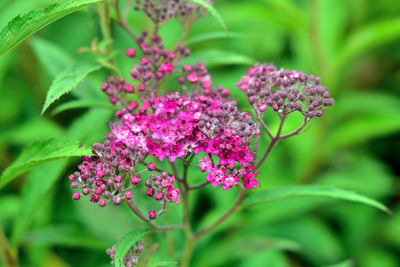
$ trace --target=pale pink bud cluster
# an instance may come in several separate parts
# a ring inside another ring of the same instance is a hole
[[[320,78],[305,74],[298,71],[291,71],[283,69],[278,69],[273,65],[267,65],[265,64],[250,68],[237,84],[237,86],[246,93],[249,103],[262,113],[269,107],[274,111],[285,115],[295,111],[301,112],[308,120],[316,116],[319,117],[323,114],[322,109],[333,104],[334,102],[326,88],[320,85]]]

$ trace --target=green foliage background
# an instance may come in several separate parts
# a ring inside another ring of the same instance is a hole
[[[336,104],[301,135],[281,142],[261,169],[260,179],[263,188],[274,188],[286,185],[307,184],[333,185],[352,190],[381,201],[394,211],[393,217],[366,206],[329,200],[301,198],[254,207],[234,216],[197,245],[192,266],[334,266],[393,267],[400,266],[400,186],[399,182],[400,164],[400,3],[392,0],[369,1],[365,0],[216,0],[215,5],[231,33],[229,38],[210,38],[224,36],[222,27],[210,15],[195,23],[187,41],[194,61],[202,59],[212,75],[214,83],[230,88],[242,108],[246,109],[246,97],[234,85],[254,62],[273,62],[278,66],[321,76],[322,82],[336,99]],[[70,94],[62,97],[41,118],[40,113],[49,87],[57,74],[78,62],[94,60],[87,54],[76,54],[77,49],[90,45],[92,40],[101,36],[96,13],[88,8],[53,23],[0,58],[0,168],[3,172],[28,144],[41,138],[65,136],[79,140],[88,145],[102,140],[113,112],[98,86],[107,74],[104,70],[94,72]],[[38,167],[2,189],[0,193],[0,221],[13,248],[19,248],[20,266],[108,266],[109,259],[104,251],[115,243],[115,239],[141,225],[125,207],[109,207],[102,209],[86,200],[72,201],[67,175],[75,170],[76,159],[59,159]],[[231,205],[236,193],[206,187],[193,197],[193,220],[196,228],[206,225]],[[50,0],[0,0],[0,27],[18,14],[51,4]],[[133,62],[124,58],[124,49],[136,46],[117,25],[113,25],[114,45],[118,52],[117,63],[127,78]],[[183,30],[173,21],[160,31],[168,47],[174,45]],[[148,21],[133,11],[129,22],[136,32],[149,27]],[[158,241],[159,247],[153,246],[148,249],[160,250],[154,258],[168,261],[165,237],[161,236]],[[177,250],[181,247],[182,234],[176,233],[174,237]],[[204,177],[193,169],[191,179],[200,182]]]

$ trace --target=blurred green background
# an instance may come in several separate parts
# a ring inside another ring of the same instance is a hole
[[[337,101],[321,119],[312,121],[311,126],[303,134],[281,142],[261,169],[260,180],[263,188],[312,183],[337,186],[356,191],[383,202],[395,212],[393,216],[362,205],[336,201],[306,198],[282,201],[252,208],[234,216],[197,245],[192,266],[260,266],[275,267],[298,266],[333,266],[392,267],[400,266],[400,185],[398,180],[400,166],[400,2],[391,0],[370,1],[366,0],[216,0],[215,6],[225,21],[231,33],[229,38],[209,38],[223,36],[221,26],[209,15],[195,23],[188,37],[188,46],[192,51],[192,61],[202,60],[209,69],[215,83],[229,88],[244,110],[248,109],[245,95],[234,86],[249,66],[257,62],[273,62],[278,66],[320,76],[322,81]],[[88,8],[55,22],[0,58],[0,170],[4,170],[21,152],[26,145],[40,138],[54,136],[69,136],[88,144],[102,140],[113,112],[100,90],[100,84],[107,74],[104,70],[93,73],[70,94],[63,97],[41,118],[40,113],[48,88],[56,75],[75,62],[94,60],[89,54],[75,54],[79,48],[89,46],[94,38],[102,39],[95,10]],[[67,175],[75,170],[78,159],[53,161],[35,169],[1,190],[0,195],[0,221],[13,247],[18,248],[21,266],[108,266],[109,259],[104,250],[112,246],[116,238],[141,225],[125,207],[109,207],[102,209],[86,200],[72,202]],[[235,198],[235,193],[205,187],[193,197],[193,221],[196,228],[206,225],[229,207]],[[53,3],[48,0],[0,0],[0,26],[5,25],[13,16]],[[116,59],[126,78],[133,62],[124,58],[124,50],[135,45],[117,25],[113,24],[114,47],[121,52]],[[182,31],[179,24],[173,21],[160,31],[168,47],[174,45]],[[149,22],[133,10],[129,22],[136,33],[149,28]],[[166,250],[165,238],[161,235],[158,256],[162,260]],[[177,232],[174,236],[177,249],[181,247],[182,235]],[[191,179],[200,181],[205,178],[193,169]],[[80,108],[67,109],[71,102]],[[85,108],[78,103],[87,103]]]

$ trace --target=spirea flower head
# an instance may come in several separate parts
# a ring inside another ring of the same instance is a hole
[[[124,257],[122,262],[124,267],[125,266],[129,267],[137,265],[139,261],[139,258],[144,248],[143,243],[143,239],[132,246],[128,251]],[[106,253],[110,256],[112,265],[115,266],[115,259],[116,245],[114,245],[111,249],[107,249]],[[117,245],[120,241],[120,239],[117,239]]]
[[[251,105],[261,112],[263,112],[269,107],[275,111],[284,114],[288,114],[294,111],[300,111],[306,118],[310,119],[316,116],[319,117],[323,114],[322,110],[327,106],[331,106],[334,102],[326,88],[320,85],[320,78],[305,74],[298,71],[291,71],[283,69],[278,69],[273,65],[262,64],[248,69],[247,73],[236,85],[245,92]]]
[[[137,113],[132,114],[128,112],[121,116],[121,120],[113,125],[114,133],[130,129],[130,133],[119,134],[122,138],[121,142],[125,142],[131,138],[139,138],[141,147],[148,153],[156,157],[162,162],[166,157],[170,162],[174,162],[178,158],[185,158],[192,153],[199,155],[202,151],[207,157],[200,159],[200,168],[212,173],[207,179],[212,180],[215,187],[220,185],[227,190],[242,180],[244,174],[250,172],[254,159],[249,146],[253,137],[259,133],[257,126],[247,113],[242,113],[236,108],[236,103],[223,97],[224,89],[218,86],[216,90],[207,89],[195,91],[191,94],[187,95],[176,93],[150,99],[144,103]],[[239,173],[236,169],[237,165],[246,171]],[[223,174],[216,175],[216,171],[222,169]],[[168,189],[176,195],[179,192]],[[204,167],[206,160],[209,166]],[[247,182],[245,186],[250,187]]]

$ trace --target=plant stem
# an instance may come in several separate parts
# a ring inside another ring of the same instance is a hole
[[[267,134],[270,138],[271,139],[273,139],[273,136],[267,126],[264,122],[262,118],[256,115],[256,118],[257,120],[261,125]]]
[[[263,163],[266,160],[270,153],[272,149],[278,142],[281,138],[280,134],[281,134],[284,122],[286,118],[286,117],[284,114],[281,118],[280,124],[276,136],[273,137],[267,149],[262,158],[256,165],[254,170],[257,170]]]
[[[104,43],[105,41],[105,46],[106,54],[109,55],[112,53],[113,49],[113,41],[111,33],[110,24],[109,7],[107,3],[99,3],[98,6],[98,14],[100,22],[100,26],[103,38]],[[109,59],[106,61],[102,60],[98,60],[98,62],[104,66],[105,68],[109,69],[112,74],[117,77],[121,77],[120,72],[118,68],[114,59],[112,58],[113,59]]]
[[[219,225],[227,219],[234,213],[238,210],[239,210],[239,206],[243,200],[245,196],[246,192],[246,189],[242,188],[240,188],[240,193],[236,201],[232,207],[224,214],[212,224],[209,226],[198,232],[194,235],[194,237],[196,240],[205,235],[213,230]]]
[[[175,258],[175,251],[174,246],[173,239],[172,235],[170,231],[166,231],[167,242],[168,248],[168,254],[169,254],[171,258]],[[165,222],[168,226],[169,224],[169,215],[167,212],[165,215]]]
[[[17,267],[19,266],[17,257],[15,251],[12,250],[9,244],[3,228],[1,222],[0,223],[0,254],[5,266],[8,267]]]
[[[188,170],[190,161],[183,161],[184,168],[183,173],[183,185],[182,189],[183,189],[182,195],[183,203],[183,221],[185,237],[185,241],[184,248],[182,253],[180,266],[183,267],[189,266],[190,262],[192,256],[196,241],[194,237],[190,221],[190,209],[189,211],[190,206],[189,199],[190,193],[188,184],[187,179]]]
[[[194,190],[202,188],[208,185],[210,183],[207,181],[204,182],[196,185],[190,186],[189,185],[188,190]]]
[[[181,267],[185,267],[190,266],[190,262],[193,252],[195,245],[196,240],[192,237],[190,237],[190,238],[186,236],[186,239],[183,252],[182,253],[180,265]]]
[[[123,28],[132,39],[136,42],[137,38],[137,37],[130,27],[128,25],[126,21],[125,17],[121,16],[121,13],[119,9],[119,1],[118,1],[114,3],[114,7],[116,12],[117,17],[117,21],[119,25]],[[129,3],[128,4],[129,6]]]
[[[290,133],[280,136],[280,139],[283,139],[291,137],[295,135],[298,135],[302,129],[306,126],[309,121],[309,120],[310,119],[306,118],[302,125],[296,130]]]

